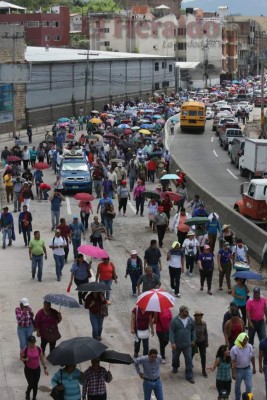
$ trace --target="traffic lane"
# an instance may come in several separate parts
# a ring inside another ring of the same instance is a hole
[[[214,142],[217,139],[212,139],[213,135],[211,127],[211,123],[207,123],[204,134],[190,133],[181,133],[180,128],[176,129],[176,133],[172,138],[172,148],[175,148],[175,156],[179,164],[184,170],[187,173],[206,189],[216,197],[218,197],[229,206],[233,205],[239,195],[239,185],[237,184],[238,180],[228,172],[229,166],[221,156],[221,153],[213,148]]]

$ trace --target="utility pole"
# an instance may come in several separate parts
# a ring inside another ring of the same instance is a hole
[[[265,126],[264,121],[264,60],[262,55],[261,62],[261,134],[265,139],[264,124]]]
[[[87,115],[87,108],[88,90],[88,86],[89,68],[89,62],[90,44],[91,37],[90,32],[90,14],[88,11],[88,44],[86,60],[85,77],[85,84],[84,103],[84,115]]]
[[[206,89],[208,86],[208,50],[209,52],[208,45],[208,40],[207,38],[207,42],[205,46],[204,47],[204,83]]]

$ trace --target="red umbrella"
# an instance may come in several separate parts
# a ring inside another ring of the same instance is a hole
[[[127,128],[123,130],[123,134],[127,135],[132,133],[132,132],[131,128]]]
[[[115,135],[111,134],[107,133],[109,134],[105,134],[103,137],[105,140],[105,138],[117,140],[119,139],[119,137]]]
[[[66,137],[66,139],[74,139],[74,134],[68,134]]]
[[[91,194],[87,193],[78,193],[73,196],[73,198],[75,198],[77,200],[86,202],[94,200],[94,198]]]
[[[98,247],[90,245],[83,245],[78,248],[78,252],[83,254],[89,256],[101,259],[104,258],[109,258],[109,257],[108,253],[104,250]]]
[[[17,156],[13,155],[9,156],[7,158],[8,163],[9,162],[16,162],[21,161],[21,158]]]
[[[50,167],[51,166],[47,163],[43,162],[38,162],[34,164],[32,168],[36,169],[41,170],[49,169]]]
[[[183,199],[184,196],[181,195],[177,193],[170,191],[166,191],[161,193],[161,198],[165,199],[164,198],[166,194],[167,195],[169,196],[171,201],[175,201],[175,202],[180,200]]]
[[[161,312],[165,309],[166,309],[170,308],[174,306],[175,298],[169,293],[161,289],[152,289],[141,294],[138,298],[136,305],[146,311]]]

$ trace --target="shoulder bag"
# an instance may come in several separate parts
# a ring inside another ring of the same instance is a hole
[[[61,379],[60,377],[60,382],[54,387],[53,388],[51,392],[50,391],[50,396],[55,400],[64,400],[64,386],[63,389],[59,390],[59,386],[63,386],[62,383],[62,369],[60,369]]]
[[[137,334],[137,338],[142,340],[144,339],[148,339],[149,337],[149,329],[142,330],[138,330],[137,317],[138,311],[138,307],[136,307],[136,324]]]

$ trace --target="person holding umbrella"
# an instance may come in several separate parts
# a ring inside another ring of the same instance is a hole
[[[101,263],[99,263],[97,267],[96,280],[107,285],[107,289],[105,297],[106,297],[107,303],[107,304],[111,305],[110,298],[110,292],[113,280],[117,283],[118,276],[117,276],[114,264],[110,261],[109,257],[105,258],[103,258]]]
[[[33,400],[36,400],[38,389],[38,384],[41,374],[40,361],[43,366],[45,375],[49,375],[45,362],[44,356],[41,349],[36,344],[36,338],[33,336],[29,336],[27,339],[27,346],[21,351],[20,360],[25,364],[24,371],[25,377],[28,383],[28,386],[25,395],[25,400],[30,400],[30,394],[33,389]]]
[[[106,383],[110,383],[110,375],[106,369],[100,365],[100,361],[98,358],[91,360],[91,365],[83,374],[83,383],[82,396],[82,400],[107,400]],[[97,381],[97,386],[96,384]]]
[[[91,212],[93,215],[93,209],[92,205],[90,201],[80,201],[79,204],[81,221],[84,226],[85,230],[88,230],[88,222]]]
[[[84,260],[84,258],[83,254],[78,254],[76,261],[73,264],[70,271],[71,272],[71,276],[69,284],[70,287],[74,281],[77,287],[84,283],[88,283],[89,282],[89,278],[92,276],[90,271],[92,262],[88,263]],[[79,290],[78,294],[79,304],[83,305],[83,300],[85,300],[86,294],[86,292],[80,292]]]
[[[170,308],[165,308],[167,309],[163,309],[160,313],[155,313],[154,316],[154,322],[156,325],[156,332],[159,340],[160,348],[160,354],[162,358],[162,364],[166,364],[165,349],[169,342],[169,333],[170,325],[172,318],[172,314]]]
[[[150,328],[152,336],[154,336],[154,331],[152,313],[148,312],[141,308],[136,305],[132,311],[131,320],[131,334],[135,335],[134,350],[134,358],[137,358],[140,350],[141,340],[143,345],[143,354],[144,356],[148,355],[149,347],[149,328]]]
[[[107,304],[107,300],[105,298],[104,293],[99,291],[100,292],[93,292],[88,295],[85,299],[85,302],[84,307],[89,310],[89,316],[92,328],[92,337],[97,340],[100,341],[102,340],[101,334],[102,334],[104,318],[105,316],[103,311],[103,306]]]
[[[81,396],[80,385],[82,385],[82,381],[83,375],[79,369],[74,365],[67,365],[62,369],[58,370],[53,376],[51,382],[53,388],[57,387],[58,392],[64,390],[64,399],[69,400],[80,400]]]
[[[141,259],[138,255],[136,250],[132,250],[131,252],[131,256],[127,261],[125,277],[126,279],[129,274],[132,284],[132,292],[134,297],[137,297],[136,291],[137,289],[137,284],[139,279],[143,272],[142,260]]]

